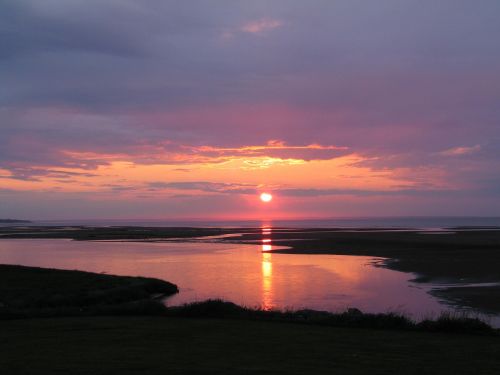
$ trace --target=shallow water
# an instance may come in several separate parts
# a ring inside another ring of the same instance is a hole
[[[265,225],[276,227],[303,228],[397,228],[440,228],[469,226],[480,227],[489,226],[500,227],[500,217],[429,217],[420,216],[416,217],[357,217],[314,219],[294,220],[274,220],[270,221],[254,220],[233,220],[229,221],[205,220],[163,220],[159,219],[143,220],[70,220],[36,221],[20,224],[24,226],[36,225],[41,226],[62,226],[66,225],[107,226],[159,226],[170,227],[174,226],[211,227],[260,227]],[[0,224],[0,226],[11,226],[11,223]]]
[[[166,304],[173,305],[210,298],[223,298],[239,304],[268,308],[307,308],[320,310],[337,311],[350,307],[355,307],[367,312],[385,312],[392,311],[403,312],[417,319],[435,315],[448,308],[441,304],[420,285],[409,281],[414,275],[390,270],[376,266],[380,258],[356,256],[290,254],[278,254],[266,252],[272,245],[266,242],[261,245],[249,245],[193,242],[184,243],[174,242],[97,242],[45,239],[15,240],[0,240],[0,263],[102,272],[111,274],[155,277],[173,282],[180,287],[180,293],[166,300]]]

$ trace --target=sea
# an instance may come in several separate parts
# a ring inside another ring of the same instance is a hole
[[[232,220],[196,219],[181,219],[177,220],[169,219],[81,219],[55,220],[33,220],[29,223],[22,223],[23,226],[92,226],[100,227],[115,226],[173,227],[210,227],[233,228],[258,227],[264,226],[294,228],[389,228],[400,229],[404,228],[431,229],[480,227],[481,228],[500,228],[500,217],[479,217],[465,216],[461,217],[435,216],[402,216],[398,217],[346,217],[313,219],[292,219]],[[5,225],[15,225],[11,223]]]

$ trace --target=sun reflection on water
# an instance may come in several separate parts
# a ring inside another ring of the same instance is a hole
[[[270,235],[272,231],[272,228],[270,227],[265,226],[261,228],[262,230],[262,234],[265,235]]]
[[[272,255],[269,253],[262,253],[262,261],[261,265],[262,271],[262,305],[263,309],[268,310],[272,309],[274,307],[273,302],[272,277],[272,263],[271,259]]]
[[[272,255],[270,252],[272,249],[272,239],[266,236],[271,236],[272,229],[269,227],[263,227],[262,230],[262,259],[261,263],[262,277],[262,308],[266,310],[270,310],[274,307],[273,300],[272,277]]]
[[[264,252],[268,252],[272,250],[272,245],[267,244],[263,244],[262,247],[262,251]]]

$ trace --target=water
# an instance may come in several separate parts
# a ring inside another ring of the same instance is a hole
[[[476,227],[500,227],[500,217],[351,217],[349,218],[309,219],[297,220],[261,220],[257,221],[243,220],[224,221],[216,220],[162,220],[158,219],[144,220],[122,220],[118,219],[102,220],[37,220],[27,224],[17,224],[21,226],[39,225],[58,226],[72,225],[93,226],[157,226],[171,227],[175,226],[194,227],[259,227],[266,225],[277,227],[304,228],[327,228],[331,227],[346,228],[418,228],[422,229],[433,228],[465,227],[469,226]],[[4,226],[14,224],[3,224]]]
[[[2,239],[0,243],[0,263],[102,272],[111,274],[153,277],[171,281],[180,286],[180,293],[166,300],[166,304],[173,305],[211,298],[221,298],[247,306],[268,308],[307,308],[320,310],[337,311],[355,307],[367,312],[384,312],[393,311],[406,313],[416,319],[435,315],[447,308],[427,293],[428,289],[409,281],[413,275],[374,266],[382,259],[362,256],[315,255],[299,254],[278,254],[265,252],[271,248],[271,244],[254,245],[190,242],[185,243],[169,242],[152,243],[144,242],[96,242],[46,239],[14,240]]]

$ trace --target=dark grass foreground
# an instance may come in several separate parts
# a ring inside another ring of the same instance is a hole
[[[0,318],[10,318],[51,316],[121,314],[148,314],[159,313],[163,311],[163,305],[150,299],[155,295],[170,295],[178,292],[177,286],[166,281],[150,278],[106,275],[79,271],[71,271],[8,265],[0,265]]]
[[[232,375],[253,374],[315,374],[402,374],[406,375],[441,374],[487,374],[498,375],[500,371],[500,338],[491,336],[457,335],[438,333],[343,328],[247,320],[149,317],[123,317],[87,317],[28,319],[0,321],[0,367],[2,374],[15,375],[69,374],[73,375],[204,374]]]

